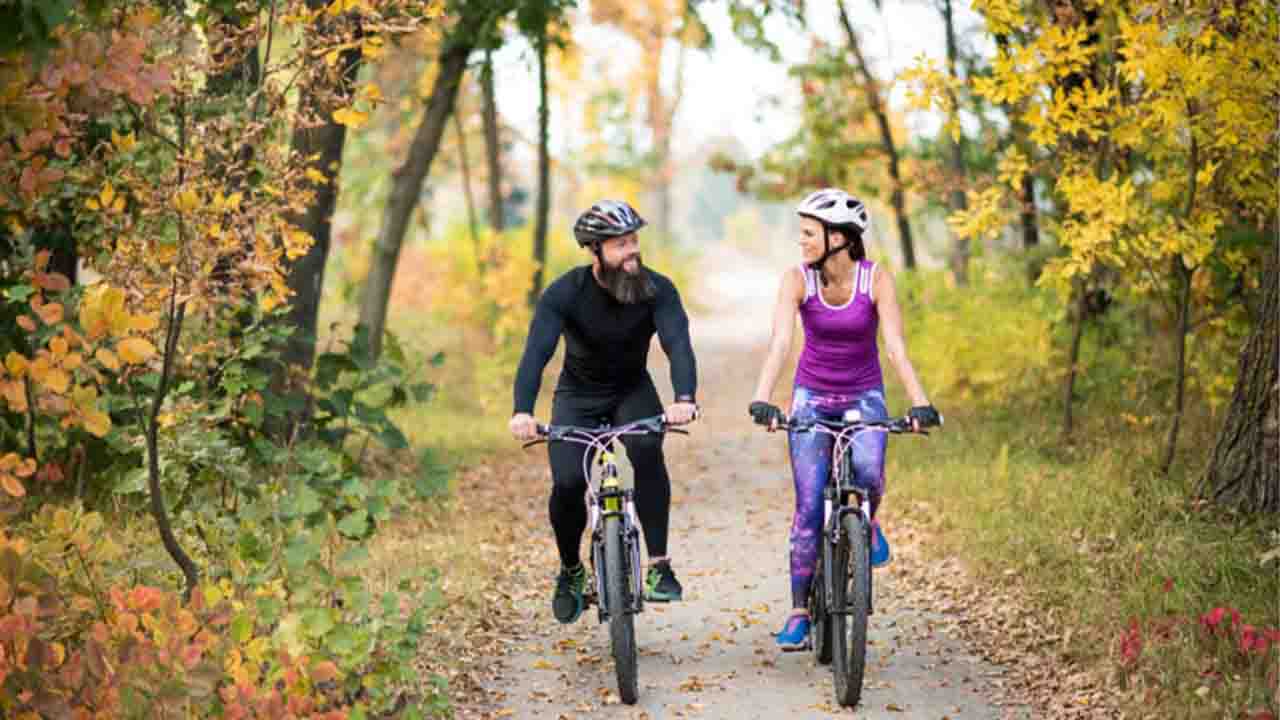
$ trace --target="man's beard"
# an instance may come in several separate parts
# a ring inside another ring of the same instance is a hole
[[[611,296],[620,303],[627,304],[648,301],[656,295],[656,288],[649,274],[645,271],[641,257],[635,255],[636,269],[634,273],[626,271],[622,264],[611,266],[601,258],[600,282]]]

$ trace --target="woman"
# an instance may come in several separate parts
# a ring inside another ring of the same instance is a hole
[[[793,419],[840,419],[846,410],[857,409],[866,420],[887,418],[876,336],[879,327],[891,362],[913,405],[909,413],[914,429],[939,424],[939,415],[931,406],[907,356],[903,335],[903,324],[891,274],[865,257],[864,236],[871,223],[865,205],[842,190],[828,188],[811,193],[796,209],[800,219],[799,244],[804,263],[784,272],[774,313],[771,343],[749,411],[756,422],[775,430],[784,413],[769,401],[792,343],[795,316],[798,312],[804,329],[804,347],[796,370],[791,415]],[[816,565],[823,518],[822,494],[831,468],[832,437],[817,433],[790,433],[789,444],[795,487],[795,513],[790,538],[792,610],[776,640],[783,651],[808,648],[810,623],[806,607]],[[889,561],[888,545],[874,517],[884,490],[883,470],[887,433],[868,432],[857,435],[853,443],[855,484],[868,490],[874,530],[872,560],[876,567]]]

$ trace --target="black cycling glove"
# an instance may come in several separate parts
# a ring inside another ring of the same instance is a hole
[[[781,409],[776,406],[766,402],[758,401],[754,401],[749,406],[749,413],[756,423],[767,427],[772,425],[775,420],[780,424],[786,419]]]
[[[934,426],[941,426],[942,422],[942,417],[932,405],[916,406],[911,408],[908,413],[908,417],[918,422],[921,429]]]

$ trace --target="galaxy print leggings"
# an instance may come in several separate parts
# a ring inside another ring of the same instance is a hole
[[[811,582],[818,563],[823,517],[823,491],[828,482],[832,466],[832,451],[834,440],[830,435],[812,432],[791,432],[789,436],[790,455],[795,487],[795,512],[790,537],[790,565],[793,608],[806,608]],[[794,420],[841,419],[845,411],[856,408],[866,420],[887,419],[883,389],[877,388],[853,394],[831,393],[795,386],[791,414]],[[874,431],[858,433],[853,440],[854,485],[867,489],[873,519],[884,491],[884,461],[888,434]]]

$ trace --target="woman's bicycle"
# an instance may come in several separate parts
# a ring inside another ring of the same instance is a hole
[[[583,456],[583,472],[588,479],[587,490],[592,570],[586,601],[598,605],[600,623],[608,622],[620,698],[625,704],[635,704],[638,694],[638,663],[633,616],[643,610],[643,582],[640,549],[640,531],[631,488],[622,487],[614,449],[614,440],[623,436],[673,432],[683,434],[688,432],[668,426],[663,415],[638,420],[616,427],[605,425],[594,428],[560,425],[538,425],[538,431],[542,438],[524,444],[525,448],[545,442],[567,442],[585,445],[587,449]],[[599,471],[592,472],[593,463]]]
[[[821,432],[833,437],[833,467],[824,495],[824,514],[820,561],[813,578],[808,609],[812,624],[812,649],[818,664],[832,664],[835,695],[838,704],[855,707],[861,698],[865,666],[868,616],[873,612],[871,560],[872,529],[869,499],[865,489],[853,484],[853,439],[862,432],[913,433],[912,424],[908,417],[865,422],[855,409],[846,413],[842,420],[817,419],[801,421],[786,418],[776,427],[794,432]]]

